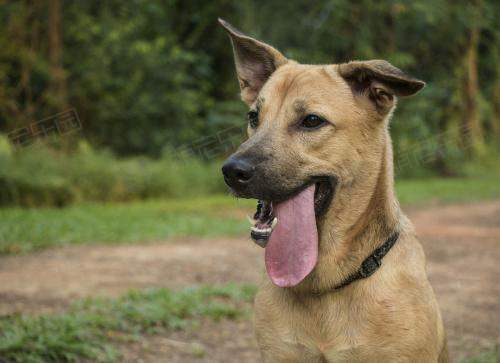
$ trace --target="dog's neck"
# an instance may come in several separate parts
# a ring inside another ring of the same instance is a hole
[[[335,243],[339,242],[347,247],[354,247],[350,241],[359,241],[366,245],[361,247],[375,247],[384,241],[374,241],[372,237],[377,236],[386,237],[393,232],[399,222],[400,214],[399,204],[395,195],[394,186],[392,151],[392,144],[388,131],[386,130],[379,150],[373,150],[373,154],[379,155],[376,160],[364,160],[365,163],[377,163],[377,167],[369,166],[365,167],[361,166],[357,169],[361,170],[350,182],[339,186],[338,194],[326,216],[321,233],[321,240],[325,239]],[[365,237],[371,237],[367,241]]]
[[[315,270],[302,284],[301,289],[324,291],[333,288],[341,283],[352,273],[358,269],[362,261],[378,247],[395,231],[399,229],[401,211],[394,192],[392,150],[392,146],[389,134],[385,129],[383,136],[383,142],[380,146],[380,150],[374,152],[377,156],[378,167],[371,166],[366,168],[361,167],[362,174],[353,178],[351,182],[345,183],[340,182],[338,186],[330,208],[319,225],[320,242],[318,263]],[[366,163],[373,163],[373,160],[367,160]],[[373,170],[368,174],[364,170]]]

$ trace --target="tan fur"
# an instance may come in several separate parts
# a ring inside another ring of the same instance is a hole
[[[377,69],[363,68],[363,72],[376,78],[365,91],[355,92],[348,71],[360,65],[303,65],[280,57],[280,63],[259,88],[250,95],[242,88],[242,96],[252,109],[260,105],[260,126],[255,130],[249,128],[249,138],[238,151],[242,152],[258,145],[266,153],[274,155],[270,166],[285,186],[294,184],[310,175],[336,174],[338,182],[333,200],[327,213],[318,220],[319,256],[317,266],[304,281],[294,288],[279,288],[264,277],[255,301],[255,331],[264,362],[449,362],[443,326],[438,306],[425,272],[425,256],[411,224],[401,210],[394,193],[392,148],[388,125],[398,95],[405,95],[396,87],[405,87],[404,81],[385,79],[376,74]],[[386,240],[393,230],[400,230],[399,240],[383,260],[382,265],[370,278],[357,281],[338,291],[331,290],[360,267],[361,262]],[[313,132],[298,132],[294,124],[308,113],[318,114],[334,124]],[[234,46],[238,48],[238,32],[224,23],[229,32]],[[364,76],[354,69],[352,77]],[[275,54],[268,54],[270,65]],[[240,59],[240,67],[246,62]]]

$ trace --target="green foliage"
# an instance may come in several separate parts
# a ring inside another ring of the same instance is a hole
[[[239,286],[228,285],[219,287],[202,287],[190,288],[175,292],[168,289],[154,289],[143,291],[134,290],[117,299],[104,298],[83,300],[74,304],[67,313],[33,316],[17,315],[0,318],[0,356],[7,361],[18,362],[76,362],[88,359],[99,362],[118,361],[119,353],[112,344],[119,341],[138,340],[143,334],[152,334],[167,330],[182,329],[200,318],[206,317],[216,320],[225,318],[234,319],[246,315],[246,307],[241,303],[252,301],[256,287],[248,285]]]
[[[158,155],[164,145],[188,141],[199,136],[202,131],[204,110],[211,106],[211,98],[208,92],[210,76],[209,57],[200,49],[189,49],[183,45],[182,36],[176,28],[176,13],[170,10],[174,2],[112,2],[69,4],[66,8],[65,19],[68,23],[68,31],[63,34],[68,46],[66,50],[67,67],[72,75],[71,98],[75,100],[77,108],[87,115],[86,131],[96,143],[109,145],[116,151],[122,153],[146,153]]]
[[[190,197],[223,192],[225,189],[217,162],[204,163],[196,159],[165,151],[162,157],[156,160],[140,157],[118,159],[108,152],[95,150],[83,141],[73,153],[62,153],[43,145],[38,145],[13,151],[5,139],[0,136],[0,205],[16,205],[29,207],[40,206],[63,206],[76,201],[125,201],[163,197]]]
[[[62,24],[58,32],[50,27],[51,12],[46,2],[6,1],[0,7],[0,130],[8,132],[73,105],[83,121],[83,135],[97,147],[106,146],[120,155],[145,154],[159,156],[166,145],[179,146],[232,125],[243,125],[245,106],[239,101],[231,48],[226,35],[216,22],[218,15],[225,18],[247,33],[274,45],[289,57],[305,63],[336,63],[356,59],[385,58],[395,65],[428,82],[427,86],[417,97],[401,102],[391,127],[398,161],[410,148],[418,159],[432,155],[436,159],[422,167],[403,167],[402,175],[429,173],[454,174],[460,171],[460,166],[478,146],[464,145],[459,129],[466,121],[470,101],[478,106],[479,127],[485,137],[477,143],[496,144],[500,135],[498,96],[500,68],[500,32],[497,24],[499,1],[453,2],[447,0],[389,1],[295,0],[284,3],[276,0],[244,0],[230,3],[224,0],[196,1],[162,0],[104,1],[90,0],[83,2],[62,2],[60,13]],[[51,181],[52,194],[66,194],[68,186],[58,178]],[[54,90],[54,81],[62,78],[66,95],[58,97]],[[477,71],[477,91],[470,91],[467,75]],[[430,150],[417,147],[431,139],[437,139],[437,145]],[[54,33],[62,41],[56,50],[48,37]],[[478,33],[478,42],[469,49],[469,42],[475,29]],[[60,60],[61,73],[53,64]],[[468,61],[469,50],[475,55]]]

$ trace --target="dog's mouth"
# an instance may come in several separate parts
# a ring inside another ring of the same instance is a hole
[[[268,274],[273,283],[281,287],[290,287],[298,284],[312,271],[316,264],[318,253],[318,240],[317,219],[325,213],[333,197],[336,184],[333,178],[314,178],[283,200],[275,201],[267,201],[259,200],[254,218],[249,220],[252,224],[251,233],[251,238],[260,246],[265,248],[265,263]]]
[[[278,202],[259,200],[258,199],[256,211],[254,214],[253,218],[248,217],[251,227],[250,237],[258,246],[265,248],[275,227],[276,227],[279,221],[274,212],[273,207],[283,201]],[[309,182],[303,185],[299,190],[292,195],[292,198],[308,187],[314,184],[314,210],[316,218],[321,217],[327,210],[332,200],[336,184],[335,179],[330,177],[315,177]]]

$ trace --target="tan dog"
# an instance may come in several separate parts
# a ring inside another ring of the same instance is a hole
[[[398,96],[410,96],[423,88],[424,83],[409,76],[385,61],[375,60],[333,65],[303,65],[287,59],[276,49],[241,33],[224,21],[219,21],[231,37],[242,98],[250,107],[248,132],[249,137],[223,166],[224,179],[237,196],[260,199],[252,230],[252,238],[265,249],[267,276],[263,281],[255,301],[255,325],[257,338],[264,362],[448,362],[447,346],[439,309],[425,271],[425,256],[411,224],[402,212],[394,193],[392,148],[388,124]]]

